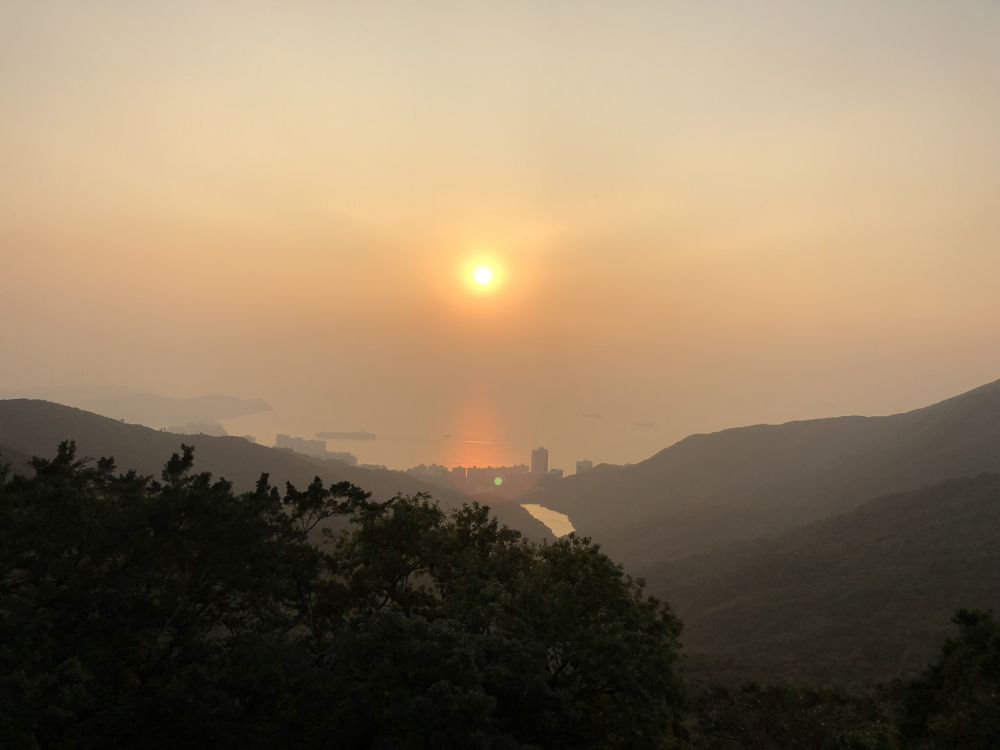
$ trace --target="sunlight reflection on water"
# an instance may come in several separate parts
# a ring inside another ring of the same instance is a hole
[[[561,537],[575,531],[569,517],[565,514],[554,511],[539,504],[522,504],[522,507],[534,518],[542,523],[557,537]]]

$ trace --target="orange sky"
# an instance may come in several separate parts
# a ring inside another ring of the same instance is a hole
[[[637,461],[688,433],[750,422],[909,408],[1000,377],[1000,217],[1000,10],[995,2],[519,3],[15,2],[0,6],[0,319],[0,390],[102,382],[176,395],[224,392],[265,398],[276,414],[240,425],[269,442],[275,431],[372,430],[380,439],[360,448],[362,459],[393,464],[476,459],[445,434],[489,437],[482,461],[527,461],[530,447],[547,444],[558,467],[579,459]],[[473,294],[463,275],[478,257],[492,257],[503,277],[493,294]]]

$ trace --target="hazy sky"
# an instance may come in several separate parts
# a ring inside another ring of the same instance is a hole
[[[527,461],[530,447],[546,444],[557,467],[579,459],[638,461],[686,434],[745,423],[912,408],[1000,376],[1000,3],[967,1],[709,2],[60,2],[0,0],[0,389],[101,382],[180,396],[217,392],[264,398],[276,407],[270,420],[241,424],[270,443],[274,431],[371,430],[380,438],[359,448],[362,459],[392,464]],[[490,293],[476,294],[466,281],[470,261],[492,257],[500,279]],[[445,434],[500,442],[463,443]]]

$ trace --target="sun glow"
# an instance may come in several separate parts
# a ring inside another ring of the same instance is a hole
[[[488,286],[494,281],[494,272],[491,267],[484,265],[480,265],[474,270],[473,275],[475,282],[481,286]]]
[[[478,294],[491,294],[504,285],[505,277],[502,264],[493,256],[480,255],[466,261],[462,272],[466,284],[470,290]]]

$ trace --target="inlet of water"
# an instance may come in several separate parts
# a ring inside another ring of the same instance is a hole
[[[543,524],[557,537],[561,537],[573,532],[575,529],[568,516],[565,514],[554,511],[540,504],[522,504],[522,506],[530,515]]]

